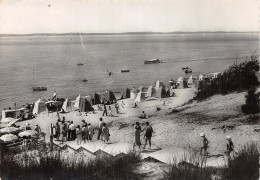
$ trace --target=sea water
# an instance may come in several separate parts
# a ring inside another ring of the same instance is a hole
[[[193,75],[206,74],[213,72],[220,72],[226,69],[234,63],[242,61],[249,56],[255,51],[259,54],[259,39],[257,33],[205,33],[189,33],[185,34],[157,34],[135,35],[85,35],[80,37],[75,35],[57,36],[22,36],[0,37],[0,109],[11,107],[14,108],[15,102],[17,109],[27,102],[32,103],[40,98],[45,99],[51,98],[54,91],[57,91],[58,97],[68,97],[73,99],[79,94],[84,95],[107,90],[120,91],[126,88],[138,87],[142,85],[147,87],[159,80],[163,81],[167,85],[171,78],[176,80],[180,76],[186,76],[181,68],[186,65],[192,69]],[[153,64],[144,65],[144,60],[152,59],[157,58],[167,63]],[[48,88],[48,91],[32,92],[32,86],[44,86]],[[129,69],[130,73],[121,73],[121,69]],[[113,72],[113,75],[109,76],[107,70]],[[78,66],[77,63],[83,63],[83,66]],[[86,82],[82,81],[85,77],[88,81]]]

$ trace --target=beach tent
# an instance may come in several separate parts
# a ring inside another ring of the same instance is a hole
[[[138,89],[137,91],[134,87],[130,92],[130,98],[132,99],[136,99],[138,91]]]
[[[178,85],[182,80],[183,82],[183,77],[179,77],[177,80]]]
[[[94,93],[92,98],[92,102],[94,102],[91,104],[101,104],[100,99],[100,97],[98,93]]]
[[[40,98],[39,100],[35,102],[33,110],[33,114],[38,114],[45,111],[46,109],[45,104]]]
[[[67,98],[63,103],[62,108],[65,112],[69,112],[69,109],[72,110],[71,103],[70,99]]]
[[[161,87],[157,90],[156,95],[155,97],[160,98],[166,98],[167,96],[166,89],[163,87]]]
[[[94,110],[90,102],[92,100],[88,98],[88,95],[87,98],[82,98],[79,110],[82,112],[94,111],[92,110]]]
[[[124,99],[129,98],[130,98],[130,89],[128,88],[126,88],[123,93],[123,97]]]
[[[156,81],[155,87],[158,89],[163,86],[163,81],[162,83],[159,79],[158,81]]]
[[[2,113],[2,119],[9,117],[15,118],[16,115],[16,111],[14,110],[3,110]]]
[[[82,99],[80,94],[77,98],[76,98],[74,107],[77,109],[75,110],[80,109],[82,103]]]
[[[188,87],[187,80],[183,78],[182,79],[178,84],[178,88],[180,89],[183,89]]]
[[[87,99],[92,106],[92,99],[90,95],[88,95],[86,96],[81,97],[84,99]]]
[[[135,97],[135,102],[141,102],[145,100],[145,95],[146,93],[141,91],[139,93],[138,91],[136,98]]]
[[[191,75],[188,80],[188,85],[190,85],[194,83],[194,79],[192,75]]]
[[[120,100],[123,99],[123,94],[120,92],[114,92],[114,93],[116,100]]]
[[[152,97],[153,95],[154,93],[155,95],[156,91],[154,87],[154,86],[151,85],[148,89],[146,94],[145,97]]]

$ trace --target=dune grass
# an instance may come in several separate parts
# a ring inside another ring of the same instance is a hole
[[[137,163],[141,161],[141,159],[139,155],[133,152],[129,152],[126,156],[97,158],[94,160],[87,161],[83,158],[74,158],[76,159],[62,157],[61,152],[35,152],[39,155],[36,157],[28,152],[24,152],[18,161],[12,153],[7,154],[1,159],[0,166],[0,173],[2,179],[24,179],[28,180],[32,179],[36,180],[49,179],[63,179],[61,180],[74,179],[80,180],[87,179],[140,179],[140,175],[133,172]]]

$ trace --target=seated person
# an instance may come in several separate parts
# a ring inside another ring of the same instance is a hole
[[[142,113],[139,117],[139,118],[144,119],[146,119],[146,115],[144,111],[142,111]]]
[[[138,108],[137,102],[136,104],[135,102],[134,107],[131,108]]]

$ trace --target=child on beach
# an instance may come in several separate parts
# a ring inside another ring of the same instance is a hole
[[[200,155],[204,155],[208,156],[209,152],[208,154],[207,150],[209,146],[208,147],[209,142],[207,138],[205,137],[205,133],[201,133],[200,135],[202,139],[202,146],[200,150]],[[205,154],[202,154],[202,152],[204,149]]]
[[[87,123],[86,124],[82,126],[82,134],[84,142],[85,144],[87,139],[88,142],[89,140],[89,131]]]

